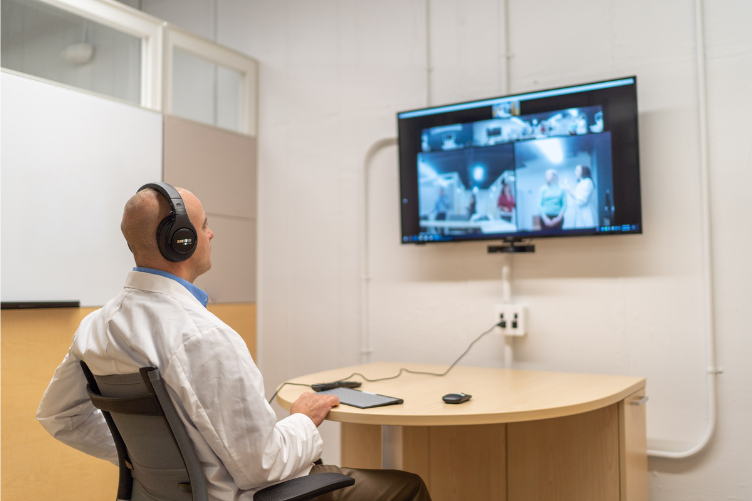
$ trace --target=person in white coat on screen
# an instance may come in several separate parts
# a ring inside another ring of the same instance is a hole
[[[214,236],[200,201],[190,192],[178,189],[197,234],[198,245],[194,254],[184,262],[170,262],[160,254],[155,236],[159,222],[170,212],[166,198],[153,189],[146,189],[133,196],[125,206],[121,229],[134,255],[137,267],[128,275],[121,293],[82,321],[68,353],[45,392],[36,417],[54,438],[86,453],[118,464],[116,449],[102,413],[91,404],[86,392],[86,382],[79,361],[83,359],[95,375],[136,373],[143,366],[156,366],[165,380],[170,395],[192,441],[206,476],[210,500],[252,500],[253,494],[261,488],[295,477],[327,471],[340,471],[338,467],[312,464],[321,456],[323,441],[317,429],[331,408],[339,403],[335,396],[304,393],[292,406],[290,416],[279,421],[265,398],[263,379],[240,335],[207,310],[208,295],[192,283],[211,268],[211,241]],[[340,469],[355,478],[356,484],[321,498],[336,500],[429,500],[425,486],[417,475],[387,470]]]
[[[575,175],[577,179],[577,184],[574,189],[565,181],[564,188],[574,201],[573,206],[574,221],[570,228],[591,228],[596,226],[596,217],[593,205],[595,197],[595,187],[589,166],[579,165],[575,169]]]

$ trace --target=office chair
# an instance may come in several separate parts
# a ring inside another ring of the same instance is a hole
[[[189,436],[172,403],[163,380],[156,367],[144,367],[134,374],[94,376],[82,360],[81,366],[88,382],[87,392],[94,406],[101,410],[111,432],[117,449],[120,470],[117,501],[208,501],[206,480]],[[354,478],[337,473],[321,473],[289,480],[258,491],[254,496],[254,501],[308,501],[317,496],[354,484]]]

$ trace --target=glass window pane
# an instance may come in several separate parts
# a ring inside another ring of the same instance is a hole
[[[220,127],[236,131],[240,131],[240,102],[242,79],[241,73],[188,53],[176,48],[173,55],[172,114]]]
[[[173,55],[172,113],[176,115],[209,124],[214,124],[214,97],[215,91],[214,82],[215,64],[187,53],[176,48]]]
[[[36,0],[2,0],[2,51],[1,55],[3,67],[136,103],[141,103],[141,39]]]
[[[217,126],[237,131],[240,130],[240,100],[242,80],[242,75],[238,72],[222,66],[218,66],[217,73]]]

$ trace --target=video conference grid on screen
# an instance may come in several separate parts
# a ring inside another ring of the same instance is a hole
[[[612,112],[623,115],[625,110],[611,99],[582,99],[574,87],[511,98],[449,106],[446,113],[461,117],[465,109],[476,116],[487,115],[485,119],[418,128],[412,123],[412,135],[421,134],[411,167],[417,175],[417,204],[408,200],[403,171],[403,242],[422,242],[495,238],[509,236],[550,236],[570,234],[625,233],[640,232],[640,218],[630,211],[630,221],[614,217],[620,206],[615,200],[614,183],[613,134],[624,128],[624,117],[616,117],[621,124],[614,130]],[[530,106],[532,100],[545,103],[546,97],[552,105],[585,102],[592,105],[540,110],[547,106]],[[431,109],[399,114],[401,121],[417,116],[430,121]],[[614,83],[582,85],[586,93],[613,88]],[[413,219],[417,208],[418,228],[406,232],[405,222]],[[624,165],[621,180],[638,166]],[[400,125],[400,148],[409,145],[401,136],[406,128]],[[634,103],[634,122],[636,151],[636,103]],[[622,204],[634,206],[634,200],[623,200]],[[639,210],[639,189],[636,203]],[[624,80],[634,85],[633,79]]]

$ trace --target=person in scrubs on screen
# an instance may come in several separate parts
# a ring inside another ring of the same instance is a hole
[[[566,193],[559,185],[557,172],[553,169],[549,169],[545,174],[546,184],[540,188],[540,212],[541,230],[560,230],[563,226],[564,214],[567,208],[567,200]]]

